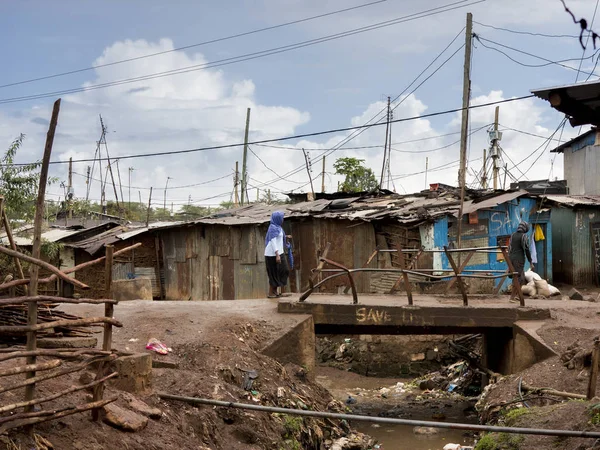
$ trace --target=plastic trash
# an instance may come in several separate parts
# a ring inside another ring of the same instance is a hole
[[[170,350],[169,348],[157,339],[153,338],[151,338],[146,345],[145,349],[153,351],[159,354],[164,355],[168,354]]]
[[[251,391],[252,389],[253,384],[254,380],[258,378],[258,371],[254,370],[243,370],[244,373],[244,377],[242,383],[242,388],[247,391]]]
[[[452,383],[451,382],[448,386],[447,391],[449,392],[453,392],[458,386],[456,384]]]
[[[345,402],[347,404],[353,404],[357,403],[357,400],[351,396],[348,396],[348,397]]]
[[[524,276],[527,282],[539,280],[542,280],[541,276],[538,274],[528,269],[528,270],[524,272]]]

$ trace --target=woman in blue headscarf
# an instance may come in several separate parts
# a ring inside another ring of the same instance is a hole
[[[286,236],[282,227],[284,218],[284,214],[281,210],[272,213],[270,224],[265,239],[265,256],[266,268],[269,280],[269,289],[268,298],[274,298],[281,295],[284,291],[288,281],[289,271],[285,250],[289,245],[286,239],[292,236]],[[281,294],[278,293],[278,288],[281,288]]]

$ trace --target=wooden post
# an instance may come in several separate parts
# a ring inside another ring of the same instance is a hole
[[[54,137],[57,124],[61,100],[59,99],[54,103],[53,110],[47,135],[41,168],[34,223],[32,250],[32,257],[39,259],[41,254],[41,236],[43,220],[44,201],[48,177],[48,172]],[[29,294],[33,296],[37,296],[39,269],[38,265],[30,264],[30,277]],[[33,326],[37,324],[37,302],[32,302],[28,304],[28,325]],[[31,331],[27,333],[27,340],[26,351],[34,351],[37,349],[37,335],[36,331]],[[26,387],[25,394],[25,400],[29,401],[33,399],[35,394],[35,384],[31,384]],[[27,365],[36,363],[36,356],[29,356],[27,359]],[[26,373],[26,378],[32,378],[36,375],[35,371],[31,371]],[[25,412],[31,412],[34,406],[29,406],[25,408]]]
[[[413,300],[411,288],[409,278],[407,273],[403,271],[402,275],[404,282],[404,284],[408,299],[408,304],[412,306],[413,304]],[[404,254],[401,248],[398,248],[399,262],[402,270],[406,270],[406,262],[404,258]]]
[[[592,353],[592,362],[590,372],[590,376],[588,385],[587,396],[587,400],[591,400],[595,397],[599,367],[600,359],[600,337],[596,336],[594,339],[594,347]]]
[[[519,297],[520,302],[520,306],[525,306],[524,296],[522,292],[520,282],[518,278],[518,274],[515,278],[515,272],[514,267],[509,257],[507,249],[504,247],[500,247],[503,254],[504,258],[507,263],[509,271],[512,275],[512,293],[516,292]]]
[[[158,235],[156,235],[155,238],[155,245],[156,261],[157,279],[157,283],[159,290],[159,299],[163,300],[163,289],[161,276],[160,269],[160,239]],[[135,272],[135,268],[134,266],[134,270]]]
[[[328,242],[321,256],[322,259],[319,262],[316,269],[314,269],[312,277],[310,277],[308,281],[309,283],[309,288],[299,297],[299,302],[303,302],[313,291],[315,282],[318,278],[325,263],[324,258],[326,259],[331,246],[331,242]]]
[[[150,218],[151,207],[152,189],[153,189],[151,186],[150,190],[148,204],[147,214],[146,223],[146,227],[148,227]]]
[[[105,265],[105,297],[108,299],[112,298],[112,275],[114,248],[112,245],[106,245],[105,250],[106,254]],[[104,323],[103,345],[102,350],[104,351],[111,352],[112,348],[112,324],[108,323]],[[104,388],[104,384],[100,383],[94,388],[93,395],[93,401],[96,402],[102,400]],[[112,319],[114,314],[114,303],[105,303],[105,317]],[[96,376],[96,381],[104,377],[104,362],[99,363],[98,372]],[[92,417],[96,422],[99,418],[100,409],[92,409]]]
[[[17,251],[16,243],[15,243],[12,232],[9,220],[8,219],[5,211],[2,207],[1,215],[4,226],[10,246],[12,250]],[[24,272],[19,258],[15,257],[14,259],[20,278],[24,280],[25,278]],[[27,286],[24,286],[25,295],[28,295],[28,290]]]
[[[463,298],[463,306],[468,306],[468,298],[464,284],[461,276],[461,272],[449,251],[447,246],[444,246],[444,250],[446,255],[453,270],[456,276],[458,286]]]
[[[465,269],[468,263],[472,257],[475,253],[475,251],[470,251],[464,261],[463,260],[459,268],[460,274]],[[446,287],[445,290],[446,295],[452,287],[453,287],[457,280],[457,278],[453,278]]]

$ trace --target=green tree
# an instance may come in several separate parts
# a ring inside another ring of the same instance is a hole
[[[339,175],[345,175],[345,180],[340,186],[340,191],[350,193],[355,192],[374,191],[378,189],[378,183],[372,169],[365,167],[363,159],[348,157],[343,158],[338,158],[334,164],[335,173]]]
[[[3,156],[0,162],[0,195],[4,196],[6,214],[10,221],[24,221],[28,222],[32,220],[34,216],[40,176],[38,169],[40,168],[41,162],[37,162],[25,165],[15,165],[14,161],[18,151],[22,145],[25,135],[21,133],[11,144],[6,152]],[[53,181],[49,179],[49,184]]]
[[[209,207],[198,206],[194,205],[187,204],[182,206],[180,212],[177,213],[177,217],[185,219],[191,219],[206,216],[211,214],[213,210]]]

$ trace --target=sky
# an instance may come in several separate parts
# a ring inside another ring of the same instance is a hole
[[[471,76],[471,106],[529,95],[531,89],[599,79],[591,41],[584,53],[578,39],[579,30],[558,0],[426,0],[419,2],[404,0],[269,0],[210,2],[140,0],[99,2],[67,0],[56,2],[25,0],[18,2],[0,2],[0,53],[4,61],[0,73],[0,151],[4,151],[21,132],[27,135],[16,162],[41,160],[53,102],[62,99],[51,161],[64,162],[73,157],[74,196],[98,201],[107,163],[94,164],[89,194],[85,175],[94,157],[101,133],[100,114],[108,130],[106,138],[119,198],[146,202],[153,186],[152,206],[215,205],[232,198],[236,160],[241,164],[245,127],[247,108],[251,108],[249,141],[276,140],[265,145],[251,144],[248,152],[249,198],[270,194],[284,199],[284,192],[306,192],[311,189],[302,148],[308,152],[315,191],[322,189],[322,155],[326,153],[324,183],[327,192],[335,191],[342,177],[336,174],[332,164],[340,157],[359,157],[381,177],[385,126],[372,126],[333,152],[353,131],[342,131],[288,140],[280,138],[363,125],[374,117],[383,120],[388,95],[393,99],[393,119],[410,119],[391,124],[392,148],[389,175],[382,186],[400,193],[420,192],[429,183],[457,184],[461,114],[456,112],[421,118],[417,117],[462,107],[465,14],[471,12],[474,19]],[[587,128],[558,127],[563,117],[541,99],[530,98],[500,104],[501,147],[508,172],[502,171],[500,181],[563,178],[563,157],[549,151]],[[470,110],[467,183],[478,188],[484,148],[489,148],[488,128],[494,119],[494,105]],[[48,199],[65,198],[60,181],[67,182],[68,164],[52,164],[50,175],[60,180],[48,188]],[[575,15],[592,21],[599,2],[592,0],[565,0]],[[144,155],[216,146],[231,147],[151,157]],[[358,8],[288,25],[283,24],[354,7]],[[115,200],[111,184],[106,186],[106,200]],[[388,26],[357,32],[386,21]],[[128,81],[105,88],[101,85],[122,80]],[[266,57],[259,52],[278,48]],[[286,52],[294,43],[302,46]]]

